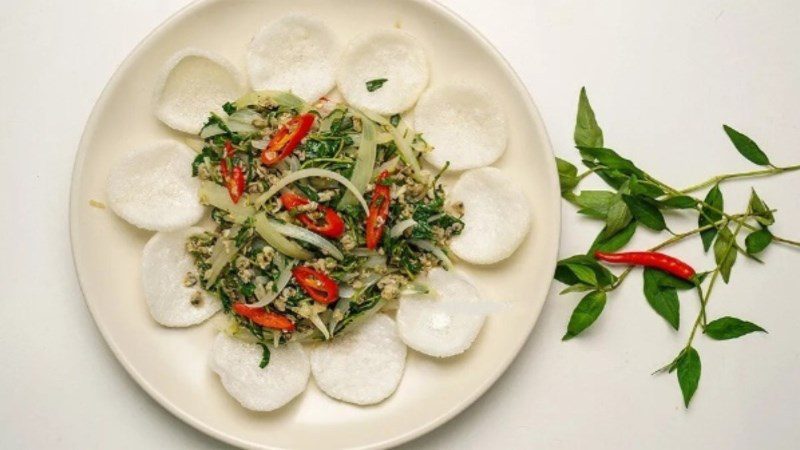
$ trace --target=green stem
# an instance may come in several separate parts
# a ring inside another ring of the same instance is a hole
[[[794,166],[780,167],[773,167],[766,169],[744,172],[725,174],[713,177],[705,181],[688,187],[679,191],[681,194],[685,194],[693,192],[716,185],[724,181],[743,178],[766,176],[778,174],[800,170],[800,165],[792,165]]]

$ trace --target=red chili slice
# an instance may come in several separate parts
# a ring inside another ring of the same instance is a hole
[[[233,309],[235,313],[250,320],[254,323],[266,328],[290,332],[295,330],[295,325],[289,318],[281,314],[269,311],[263,308],[251,308],[242,303],[238,302],[233,304]]]
[[[337,238],[341,237],[345,230],[344,222],[340,215],[330,207],[319,204],[316,210],[322,213],[323,217],[317,221],[304,212],[297,215],[297,219],[308,229],[314,232],[330,238]],[[290,210],[306,204],[310,203],[310,200],[294,193],[287,191],[281,195],[281,202],[286,209]]]
[[[366,246],[370,249],[374,249],[379,245],[388,217],[391,200],[390,191],[390,187],[383,182],[388,176],[388,171],[383,171],[377,178],[369,206],[369,212],[366,221]]]
[[[298,266],[291,270],[294,277],[300,287],[315,301],[322,304],[329,304],[338,300],[338,293],[339,289],[336,282],[323,273],[306,266]]]
[[[307,113],[295,117],[285,124],[277,131],[261,154],[261,161],[268,166],[272,166],[278,163],[290,155],[308,133],[313,125],[315,118],[313,114]]]
[[[229,193],[231,199],[236,205],[243,194],[246,182],[244,173],[239,166],[234,167],[231,173],[227,164],[234,154],[235,150],[230,141],[225,141],[224,155],[220,162],[220,173],[223,179],[223,181]]]

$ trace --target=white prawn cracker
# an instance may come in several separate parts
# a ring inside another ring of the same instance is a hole
[[[142,283],[147,305],[152,316],[158,323],[170,327],[184,327],[201,323],[221,309],[221,302],[202,289],[199,282],[200,278],[191,256],[186,250],[187,239],[192,235],[202,233],[203,229],[195,227],[172,232],[158,232],[145,245],[142,256],[141,269]]]
[[[343,401],[360,405],[368,405],[380,402],[394,393],[403,375],[407,351],[406,345],[400,340],[394,320],[383,314],[377,314],[356,329],[319,346],[311,351],[311,367],[316,383],[321,390],[331,397]]]
[[[420,99],[414,111],[415,129],[424,135],[427,142],[433,146],[434,150],[424,154],[426,161],[441,169],[449,161],[451,170],[463,170],[490,165],[502,156],[506,149],[508,138],[507,124],[505,114],[489,94],[481,89],[465,85],[451,85],[428,90]]]
[[[428,84],[430,73],[428,61],[425,50],[413,36],[398,30],[383,30],[360,36],[351,41],[343,53],[337,73],[337,85],[347,102],[360,109],[367,109],[383,115],[389,115],[402,112],[412,107]],[[373,89],[370,93],[369,84]]]
[[[213,345],[210,364],[212,370],[218,374],[224,388],[233,397],[245,408],[256,411],[271,411],[284,406],[306,389],[310,373],[309,358],[299,343],[290,343],[276,347],[268,346],[270,353],[269,361],[265,368],[260,367],[264,351],[260,345],[239,340],[224,333],[218,333]]]
[[[339,49],[335,33],[318,18],[299,14],[290,14],[267,24],[255,35],[248,47],[246,57],[248,74],[252,88],[256,90],[269,90],[290,91],[307,102],[313,102],[329,92],[335,86],[334,71]]]
[[[198,201],[199,180],[191,176],[191,165],[196,155],[185,145],[175,141],[161,141],[142,148],[135,149],[124,156],[111,168],[106,185],[107,197],[111,208],[119,216],[136,227],[156,231],[170,231],[191,226],[201,219],[206,209]]]
[[[173,129],[193,134],[198,134],[211,113],[223,114],[222,104],[240,96],[244,93],[244,79],[238,70],[224,58],[211,52],[189,48],[179,52],[170,58],[163,66],[162,73],[155,92],[155,113],[157,118]]]
[[[482,328],[488,310],[475,287],[464,277],[456,273],[439,268],[435,268],[428,273],[428,284],[432,294],[419,294],[403,295],[400,300],[397,315],[398,330],[403,341],[411,348],[429,356],[440,357],[449,357],[463,353],[470,347]]]
[[[465,172],[456,183],[449,194],[449,201],[460,202],[464,204],[463,231],[451,240],[450,250],[463,260],[476,264],[491,264],[511,256],[521,244],[528,233],[531,226],[530,204],[520,187],[512,181],[499,169],[492,167],[486,167]]]

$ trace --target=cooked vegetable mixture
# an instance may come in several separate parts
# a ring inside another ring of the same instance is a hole
[[[232,321],[232,332],[246,338],[273,345],[290,342],[331,339],[395,301],[403,290],[427,290],[415,279],[438,265],[449,269],[448,242],[463,229],[461,205],[448,205],[438,175],[419,168],[418,156],[431,148],[398,115],[387,118],[323,99],[311,106],[293,95],[281,92],[253,92],[223,107],[227,117],[212,115],[199,134],[205,144],[192,165],[193,175],[201,179],[201,202],[212,206],[212,219],[217,225],[215,231],[191,236],[186,244],[198,270],[186,275],[186,283],[198,284],[218,297]]]

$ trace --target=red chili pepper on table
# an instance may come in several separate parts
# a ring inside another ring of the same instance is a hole
[[[338,300],[338,295],[339,289],[337,283],[332,279],[323,273],[306,266],[298,266],[291,270],[294,277],[300,287],[315,301],[322,304],[329,304]]]
[[[277,131],[261,154],[261,161],[268,166],[272,166],[277,164],[284,159],[289,156],[311,129],[315,119],[315,115],[307,113],[295,117],[285,124]]]
[[[263,327],[278,330],[290,332],[295,330],[295,324],[287,317],[278,313],[272,312],[262,308],[253,308],[246,306],[244,303],[238,302],[233,304],[233,309],[236,314],[249,319],[254,323]]]
[[[236,205],[243,194],[246,182],[244,173],[239,166],[235,166],[231,172],[228,166],[229,159],[233,157],[235,150],[230,141],[225,141],[224,155],[220,162],[220,172],[231,199]]]
[[[691,266],[680,260],[671,256],[657,252],[633,252],[607,253],[599,251],[595,253],[595,258],[602,261],[613,263],[642,266],[654,268],[664,271],[682,279],[691,281],[695,275],[695,271]]]
[[[383,182],[388,176],[388,171],[383,171],[377,178],[369,206],[369,212],[366,221],[366,246],[370,249],[375,249],[380,242],[388,216],[391,199],[390,191],[390,187]]]
[[[339,214],[330,207],[319,204],[316,210],[323,214],[323,218],[319,221],[315,220],[306,213],[297,214],[297,219],[301,221],[306,228],[314,232],[330,238],[337,238],[341,237],[345,230],[345,225],[343,220]],[[286,192],[281,195],[280,201],[287,210],[295,209],[300,206],[309,204],[311,200],[291,192]]]

